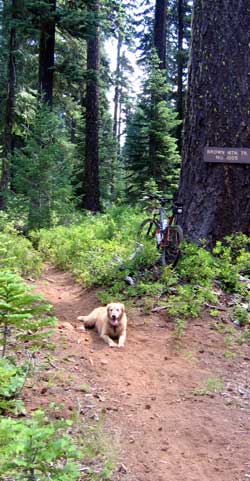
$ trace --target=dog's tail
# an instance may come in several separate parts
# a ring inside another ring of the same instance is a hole
[[[77,319],[83,322],[85,327],[89,327],[90,328],[95,326],[95,319],[92,318],[94,317],[88,316],[78,316]]]

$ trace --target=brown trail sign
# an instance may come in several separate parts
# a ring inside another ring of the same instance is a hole
[[[250,148],[236,148],[214,147],[204,147],[204,161],[214,163],[229,163],[246,164],[250,164]]]

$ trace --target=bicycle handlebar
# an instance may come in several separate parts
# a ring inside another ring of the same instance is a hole
[[[174,207],[179,208],[183,207],[183,203],[171,201],[171,200],[167,198],[161,197],[155,194],[148,194],[142,198],[144,199],[142,200],[157,200],[160,202],[162,206],[168,203],[172,203]]]

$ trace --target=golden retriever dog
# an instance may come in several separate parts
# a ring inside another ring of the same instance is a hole
[[[89,315],[85,316],[80,316],[76,319],[83,321],[85,327],[95,327],[97,330],[101,338],[111,347],[124,347],[126,338],[127,319],[124,305],[121,303],[111,303],[107,305],[108,306],[95,308]],[[114,343],[114,339],[118,340],[118,343]]]

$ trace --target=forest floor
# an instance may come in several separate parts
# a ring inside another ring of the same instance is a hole
[[[104,438],[109,452],[114,454],[118,467],[112,479],[122,481],[249,481],[250,475],[250,346],[233,344],[229,347],[229,336],[218,332],[214,327],[215,321],[204,313],[202,318],[190,321],[183,339],[177,342],[173,336],[173,327],[166,317],[165,311],[145,316],[136,309],[129,309],[127,342],[124,349],[111,349],[99,339],[94,330],[81,331],[77,316],[89,313],[99,303],[93,290],[84,289],[73,281],[70,275],[50,266],[36,283],[36,290],[54,305],[59,322],[52,339],[55,344],[54,350],[38,354],[37,362],[47,360],[47,369],[38,372],[23,393],[29,412],[38,407],[47,408],[50,402],[64,403],[64,415],[78,412],[78,422],[86,423],[93,419],[104,418]],[[230,322],[224,319],[225,327]]]

